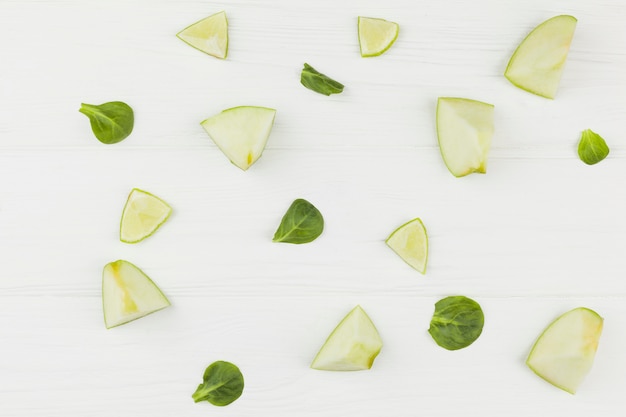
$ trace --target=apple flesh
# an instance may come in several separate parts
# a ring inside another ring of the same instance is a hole
[[[319,370],[340,371],[353,371],[366,370],[372,367],[374,360],[382,349],[382,341],[372,321],[360,306],[356,306],[339,324],[330,335],[312,362],[311,368]]]
[[[124,259],[106,264],[103,271],[102,286],[102,295],[104,318],[106,328],[112,328],[140,318],[170,306],[169,301],[153,281],[136,266]]]
[[[260,158],[268,140],[274,121],[276,110],[264,107],[248,106],[241,106],[225,110],[201,122],[202,126],[211,138],[232,163],[241,169],[246,170]]]
[[[440,97],[438,101],[436,119],[438,139],[441,153],[445,163],[451,173],[458,178],[473,173],[486,173],[487,160],[494,131],[494,106],[483,102],[464,98]]]
[[[514,85],[524,90],[543,97],[553,99],[557,92],[577,23],[577,19],[568,15],[560,15],[547,20],[535,28],[520,44],[512,56],[505,71],[505,77]]]
[[[528,357],[526,363],[537,375],[553,385],[574,395],[578,388],[592,367],[603,327],[603,319],[595,311],[581,307],[567,312],[558,318],[539,336]]]

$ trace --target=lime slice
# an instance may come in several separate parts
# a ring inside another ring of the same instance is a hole
[[[389,49],[398,37],[399,29],[399,24],[378,18],[362,17],[358,16],[358,32],[361,56],[364,57],[374,57],[382,54]]]
[[[488,155],[494,130],[494,105],[474,100],[462,98],[440,97],[437,104],[436,120],[438,139],[442,156],[447,167],[454,176],[461,177],[473,173],[485,173]]]
[[[553,385],[574,395],[578,388],[592,367],[603,327],[603,319],[594,311],[583,307],[579,307],[564,314],[551,323],[538,338],[530,353],[526,362],[530,369],[542,378]]]
[[[228,23],[225,11],[221,11],[197,22],[184,29],[176,35],[177,37],[191,46],[205,53],[224,60],[227,56],[228,48]]]
[[[312,362],[311,368],[320,370],[339,371],[351,371],[366,370],[371,368],[376,357],[382,348],[382,341],[372,321],[360,306],[356,306],[339,324],[330,335]]]
[[[136,243],[152,235],[169,217],[172,211],[171,207],[161,199],[145,191],[135,188],[129,195],[122,214],[120,228],[120,241],[127,243]]]
[[[560,15],[552,18],[537,26],[520,44],[512,56],[505,71],[505,77],[513,84],[522,89],[543,97],[553,99],[556,94],[577,23],[577,19],[568,15]]]
[[[396,229],[386,240],[386,244],[404,260],[408,264],[413,268],[423,274],[425,274],[426,270],[428,254],[428,236],[424,225],[419,218],[415,218]]]
[[[251,106],[241,106],[225,110],[201,122],[202,126],[211,138],[233,164],[245,171],[261,156],[266,144],[274,122],[276,110],[270,108]]]
[[[140,318],[169,306],[169,301],[152,280],[133,264],[124,260],[119,260],[105,265],[103,272],[102,287],[102,296],[105,327],[110,328],[118,326]]]

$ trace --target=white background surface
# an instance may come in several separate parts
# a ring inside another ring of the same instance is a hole
[[[18,1],[0,0],[0,416],[124,417],[235,416],[622,416],[626,400],[626,288],[624,271],[626,223],[626,147],[623,142],[626,113],[626,4],[620,0],[329,1],[243,0],[228,2],[182,1]],[[594,308],[606,321],[595,365],[575,397],[536,378],[523,361],[542,328],[563,312],[578,306]],[[462,96],[496,104],[496,129],[487,174],[455,179],[441,161],[433,123],[437,96]],[[572,14],[580,20],[557,98],[554,102],[517,90],[501,75],[512,52],[532,27],[557,14]],[[136,264],[155,280],[172,302],[171,308],[108,332],[103,326],[100,292],[102,266],[121,257]],[[263,157],[246,173],[231,165],[201,129],[199,121],[226,108],[248,104],[277,108],[276,122]],[[310,370],[309,363],[333,327],[355,305],[360,303],[376,323],[385,345],[370,372],[332,373]],[[438,347],[427,332],[435,301],[459,293],[480,301],[487,318],[483,334],[470,348],[450,353]],[[175,214],[153,237],[134,246],[118,241],[119,215],[132,187],[150,191],[172,204]],[[226,408],[193,403],[191,397],[207,364],[224,359],[239,365],[247,381],[243,397]],[[107,146],[96,141],[79,104],[124,100],[136,110],[135,131],[123,143]],[[292,199],[307,198],[325,215],[326,231],[316,242],[301,246],[271,243],[272,234]],[[174,35],[188,24],[225,9],[230,23],[229,59],[220,62],[185,45]],[[384,245],[385,237],[400,224],[421,216],[430,234],[430,263],[426,277],[412,270]],[[382,57],[365,59],[359,56],[355,22],[358,15],[386,18],[401,24],[397,43]],[[596,166],[585,166],[576,156],[579,133],[588,127],[603,135],[612,150],[608,158]],[[304,61],[346,85],[344,94],[328,97],[315,94],[298,84]]]

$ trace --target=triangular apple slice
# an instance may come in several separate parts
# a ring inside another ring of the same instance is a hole
[[[589,309],[581,307],[567,312],[555,320],[539,337],[532,349],[526,362],[529,367],[539,376],[553,385],[570,393],[574,394],[592,367],[603,327],[603,319],[595,312]]]
[[[512,56],[505,71],[505,77],[515,85],[520,88],[540,96],[552,99],[555,97],[576,27],[577,19],[568,15],[559,15],[544,22],[531,31],[518,47]]]
[[[248,106],[241,106],[225,110],[201,122],[201,124],[211,138],[233,164],[245,171],[261,156],[266,144],[274,122],[276,110],[264,107]]]
[[[225,11],[221,11],[203,19],[189,26],[178,33],[177,37],[191,46],[209,55],[222,59],[227,58],[228,48],[228,23]]]
[[[356,306],[339,324],[330,335],[312,362],[311,368],[320,370],[339,371],[351,371],[366,370],[371,368],[375,359],[382,347],[382,341],[372,321],[360,306]]]
[[[485,173],[488,155],[494,130],[494,106],[483,102],[463,98],[442,97],[438,99],[436,119],[438,139],[442,156],[447,167],[454,176],[460,177],[473,173]]]
[[[124,260],[119,260],[105,265],[103,272],[102,287],[102,298],[105,324],[107,328],[115,327],[140,318],[169,306],[169,301],[152,280],[133,264]]]

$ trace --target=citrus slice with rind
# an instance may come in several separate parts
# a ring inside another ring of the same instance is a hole
[[[550,324],[539,337],[530,352],[526,362],[530,369],[542,378],[553,385],[570,393],[575,394],[579,386],[591,369],[594,361],[603,327],[603,319],[594,311],[583,307],[579,307],[563,314]]]
[[[136,243],[141,241],[153,234],[169,217],[172,211],[171,207],[163,200],[148,192],[134,188],[129,195],[122,214],[120,226],[120,240],[125,243]]]
[[[189,26],[178,33],[177,37],[191,46],[209,55],[222,59],[227,58],[228,48],[228,23],[225,11],[221,11],[203,19]]]
[[[409,265],[420,273],[425,274],[427,265],[428,255],[428,238],[426,229],[420,218],[416,218],[398,227],[387,239],[385,243]]]
[[[513,84],[522,89],[543,97],[553,99],[557,92],[577,23],[577,19],[568,15],[560,15],[547,20],[531,31],[521,43],[513,54],[505,71],[505,77]]]
[[[371,368],[375,359],[382,348],[382,341],[375,326],[364,310],[358,304],[335,328],[319,351],[311,364],[311,368],[319,370],[338,371],[353,371],[366,370]]]
[[[399,27],[397,23],[378,18],[363,17],[358,16],[358,34],[361,57],[373,57],[381,55],[390,48],[398,37]]]
[[[268,140],[275,118],[276,110],[270,108],[253,106],[241,106],[228,109],[201,122],[202,126],[214,142],[233,164],[245,171],[260,158]]]
[[[106,264],[103,271],[102,286],[102,297],[105,327],[110,328],[118,326],[140,318],[170,306],[169,301],[153,281],[135,265],[125,260],[117,260],[117,261]]]

